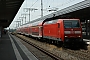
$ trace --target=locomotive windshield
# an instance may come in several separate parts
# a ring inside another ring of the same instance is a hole
[[[67,28],[80,28],[79,20],[64,20],[64,27]]]

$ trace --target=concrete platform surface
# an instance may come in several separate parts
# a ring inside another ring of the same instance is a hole
[[[6,34],[1,37],[3,38],[0,38],[0,60],[17,60],[17,59],[14,52],[10,39],[8,35]]]
[[[2,38],[0,38],[0,60],[39,60],[29,51],[28,50],[19,40],[18,38],[8,33],[3,35],[2,34]]]

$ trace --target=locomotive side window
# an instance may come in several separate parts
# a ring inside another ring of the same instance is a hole
[[[64,27],[67,28],[80,28],[80,25],[78,20],[64,20]]]

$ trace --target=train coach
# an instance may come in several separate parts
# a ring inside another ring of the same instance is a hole
[[[79,45],[77,44],[81,45],[83,43],[82,34],[82,29],[81,24],[79,19],[58,19],[54,20],[46,21],[42,26],[42,22],[38,22],[37,25],[36,22],[35,23],[36,25],[33,25],[34,23],[30,25],[32,26],[28,26],[28,29],[27,27],[28,30],[21,30],[25,32],[28,31],[27,33],[23,33],[29,35],[30,35],[30,36],[38,38],[43,40],[44,39],[49,40],[51,42],[59,44],[70,45],[75,45],[73,44]],[[21,29],[17,29],[19,30],[19,34]],[[24,29],[24,27],[22,28]]]

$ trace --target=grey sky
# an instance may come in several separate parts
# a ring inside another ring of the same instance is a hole
[[[40,17],[41,17],[41,11],[40,13],[41,5],[41,0],[25,0],[18,12],[13,21],[10,25],[9,28],[15,28],[16,26],[16,22],[14,21],[18,21],[16,20],[20,18],[18,17],[21,17],[21,14],[26,13],[28,14],[28,12],[25,12],[23,8],[35,8],[39,10],[35,11],[32,11],[30,15],[31,16],[30,20],[31,18],[31,21],[36,19]],[[43,14],[44,16],[53,12],[55,11],[50,12],[45,9],[52,8],[58,8],[58,10],[59,10],[72,5],[82,1],[84,0],[43,0],[43,10],[44,8]],[[27,22],[29,21],[28,16],[27,14],[26,18]],[[25,22],[24,21],[24,23],[25,23]]]

